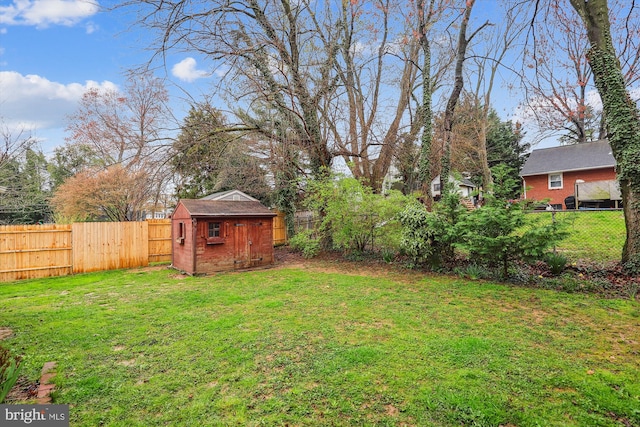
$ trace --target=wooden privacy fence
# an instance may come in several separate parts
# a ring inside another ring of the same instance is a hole
[[[9,281],[21,279],[55,276],[72,274],[72,225],[65,224],[63,225],[24,225],[0,226],[0,281]]]
[[[171,231],[171,219],[155,219],[153,220],[147,220],[148,228],[148,244],[149,262],[160,262],[171,261],[172,252]]]
[[[141,222],[80,223],[57,225],[24,225],[0,226],[0,282],[24,279],[57,276],[94,271],[145,266],[152,262],[171,261],[171,229],[170,220],[153,220]]]
[[[283,245],[287,243],[287,235],[285,218],[285,214],[282,212],[277,212],[277,216],[273,220],[273,242],[274,246]]]

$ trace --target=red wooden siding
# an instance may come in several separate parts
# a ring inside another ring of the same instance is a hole
[[[194,265],[192,220],[190,215],[183,206],[179,204],[174,212],[172,216],[172,265],[176,268],[191,274],[195,274]],[[180,231],[181,226],[183,228],[184,238],[181,240]]]

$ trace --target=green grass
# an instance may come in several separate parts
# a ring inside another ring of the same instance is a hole
[[[568,225],[569,236],[558,245],[557,249],[570,260],[575,262],[580,260],[600,262],[620,261],[626,233],[623,211],[562,211],[555,214],[558,221],[567,221]],[[529,220],[551,221],[551,212],[542,212],[540,213],[533,213],[528,216]]]
[[[0,285],[0,327],[11,327],[16,334],[5,343],[25,357],[25,373],[35,380],[44,362],[58,361],[54,403],[70,403],[71,426],[319,425],[516,426],[601,426],[640,425],[640,304],[627,300],[604,300],[594,296],[527,289],[439,276],[389,274],[379,278],[297,269],[277,269],[186,278],[167,268],[152,270],[115,271]]]

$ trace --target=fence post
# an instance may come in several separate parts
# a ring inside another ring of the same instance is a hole
[[[552,211],[552,222],[554,233],[556,230],[556,213],[555,209],[553,210]],[[557,255],[557,250],[556,245],[554,240],[553,251],[554,256]]]

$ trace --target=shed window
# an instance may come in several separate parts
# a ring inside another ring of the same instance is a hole
[[[562,189],[563,187],[563,177],[561,173],[559,174],[549,174],[549,189]]]
[[[221,223],[219,222],[209,222],[208,225],[208,237],[211,238],[216,237],[220,237]]]
[[[184,244],[185,238],[185,223],[183,222],[179,222],[178,225],[177,236],[177,240],[180,244]]]

